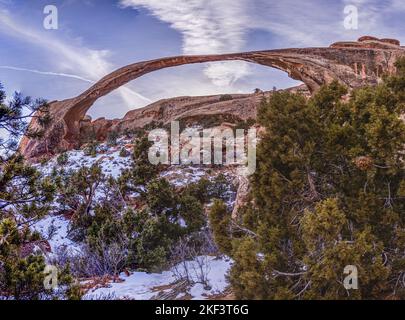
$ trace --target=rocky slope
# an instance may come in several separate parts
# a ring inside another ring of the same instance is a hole
[[[257,115],[257,109],[262,99],[266,99],[270,98],[273,92],[259,92],[252,94],[246,94],[218,95],[194,97],[179,97],[161,100],[143,108],[133,110],[127,113],[123,119],[110,120],[103,118],[99,118],[94,121],[87,115],[79,124],[79,136],[81,140],[90,132],[94,132],[96,139],[100,141],[104,141],[110,132],[116,132],[120,134],[127,131],[131,131],[149,126],[159,126],[163,127],[168,125],[173,121],[178,121],[183,125],[197,125],[205,127],[227,123],[236,124],[243,121],[255,120]],[[310,93],[304,84],[287,90],[293,92],[299,92],[309,97]]]

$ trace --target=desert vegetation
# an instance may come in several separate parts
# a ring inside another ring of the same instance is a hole
[[[235,262],[230,273],[230,278],[236,297],[243,299],[403,299],[405,295],[404,271],[405,267],[405,176],[404,163],[405,125],[401,117],[405,110],[405,59],[396,62],[397,76],[386,77],[381,85],[374,87],[367,87],[348,93],[346,88],[337,82],[325,86],[309,100],[300,95],[283,92],[275,93],[269,101],[263,101],[259,111],[258,121],[266,130],[258,147],[258,169],[252,178],[251,202],[240,211],[237,221],[231,221],[224,205],[217,201],[210,216],[214,226],[214,236],[222,252],[230,254]],[[359,290],[346,290],[343,284],[345,275],[343,271],[348,264],[358,267],[359,279]]]
[[[92,165],[74,165],[67,151],[56,155],[53,170],[44,171],[51,165],[47,157],[40,166],[29,164],[17,150],[18,140],[23,134],[41,140],[41,130],[30,132],[25,121],[35,114],[41,127],[46,128],[50,120],[46,100],[33,101],[18,94],[7,102],[4,91],[0,89],[0,127],[9,132],[8,138],[1,140],[0,189],[0,296],[7,299],[79,299],[83,296],[82,279],[107,276],[115,281],[124,273],[135,271],[156,272],[172,269],[176,282],[189,286],[197,283],[208,289],[209,257],[231,256],[233,263],[229,276],[232,292],[241,299],[405,299],[405,176],[404,163],[405,125],[401,117],[405,110],[405,60],[399,60],[396,76],[386,76],[381,84],[351,91],[337,82],[324,86],[311,98],[286,91],[274,92],[269,100],[264,99],[259,109],[257,123],[251,120],[235,122],[237,126],[245,129],[258,124],[264,129],[258,147],[257,172],[250,178],[251,192],[244,206],[232,217],[233,202],[229,198],[230,189],[235,193],[235,186],[223,173],[175,187],[162,173],[167,167],[152,165],[148,160],[148,151],[151,145],[146,133],[158,124],[124,134],[131,142],[130,146],[120,144],[120,134],[109,132],[106,147],[96,141],[94,132],[89,132],[82,143],[83,155],[94,160]],[[68,239],[81,246],[77,253],[65,246],[48,255],[47,242],[56,231],[49,225],[48,238],[31,227],[46,216],[68,218]],[[107,174],[100,164],[102,158],[107,156],[108,148],[115,149],[129,165],[115,176]],[[359,269],[359,289],[348,291],[343,285],[344,267],[352,264]],[[46,289],[43,284],[47,275],[44,271],[47,263],[58,267],[59,283],[58,289]],[[224,119],[215,118],[202,124],[204,128]],[[230,100],[224,96],[221,101]]]

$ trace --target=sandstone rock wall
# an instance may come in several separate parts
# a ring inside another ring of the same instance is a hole
[[[324,84],[336,80],[352,88],[378,83],[384,73],[390,74],[395,71],[394,63],[401,56],[405,54],[405,48],[400,46],[398,41],[391,39],[379,39],[372,37],[362,37],[356,42],[342,42],[336,43],[326,48],[303,48],[262,51],[220,55],[186,56],[172,57],[137,63],[124,67],[106,76],[86,91],[77,97],[62,101],[55,101],[50,104],[50,111],[53,121],[47,130],[44,138],[40,140],[23,139],[20,145],[20,151],[29,159],[34,160],[48,154],[54,154],[62,150],[70,149],[78,146],[81,125],[86,113],[96,100],[134,79],[146,74],[160,69],[188,64],[219,61],[240,60],[276,68],[286,72],[291,78],[302,81],[311,92],[315,92]],[[203,112],[208,114],[213,113],[235,112],[240,115],[254,114],[254,110],[257,105],[257,98],[251,97],[235,97],[233,104],[209,103],[210,96],[189,103],[186,98],[179,98],[171,101],[173,105],[166,101],[155,104],[143,109],[131,112],[121,121],[110,121],[100,119],[96,124],[101,136],[103,132],[115,127],[122,128],[141,125],[155,118],[160,118],[165,122],[187,115],[191,115]],[[35,119],[31,123],[31,128],[39,127]]]

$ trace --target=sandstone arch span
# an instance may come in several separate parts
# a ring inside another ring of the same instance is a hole
[[[47,130],[44,139],[40,141],[24,138],[20,145],[20,151],[29,159],[34,159],[46,154],[53,153],[76,146],[79,133],[79,123],[96,100],[131,81],[153,71],[182,65],[209,62],[240,60],[271,67],[287,72],[290,78],[304,82],[311,92],[315,92],[324,84],[337,80],[350,88],[354,88],[378,82],[383,73],[392,73],[395,69],[394,64],[398,57],[405,54],[405,48],[400,46],[399,41],[388,39],[379,39],[371,37],[362,37],[356,42],[339,42],[325,48],[282,49],[218,55],[183,56],[171,57],[136,63],[119,69],[104,77],[90,88],[75,98],[50,103],[50,111],[53,122]],[[34,129],[38,125],[34,119],[30,125]]]

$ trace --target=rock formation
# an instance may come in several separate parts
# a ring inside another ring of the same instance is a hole
[[[218,55],[182,56],[166,58],[136,63],[122,68],[106,76],[82,94],[74,98],[50,103],[50,114],[53,120],[51,125],[46,130],[44,138],[40,140],[35,140],[24,138],[20,145],[20,150],[27,159],[35,160],[42,156],[77,147],[79,139],[81,125],[86,122],[86,113],[96,100],[125,84],[148,73],[165,68],[189,64],[208,62],[238,60],[259,64],[279,69],[288,73],[291,78],[302,81],[312,93],[317,91],[321,85],[336,80],[351,88],[378,83],[384,73],[392,74],[395,70],[394,63],[401,56],[405,54],[405,48],[400,46],[399,41],[392,39],[379,39],[372,37],[362,37],[356,42],[338,42],[326,48],[307,48],[274,50]],[[149,107],[131,112],[121,121],[107,121],[99,120],[96,124],[102,132],[113,126],[124,126],[143,114],[156,111],[157,105],[155,104]],[[32,129],[38,128],[38,124],[34,118],[30,125]],[[167,108],[164,123],[171,119]],[[235,97],[235,101],[242,101],[244,97]],[[220,105],[211,104],[211,109]],[[184,112],[194,113],[189,109]]]
[[[199,125],[205,127],[216,124],[227,123],[237,123],[252,119],[256,119],[257,109],[263,98],[269,99],[273,92],[259,92],[261,93],[247,94],[218,95],[190,97],[186,96],[160,100],[146,107],[133,110],[127,113],[123,119],[109,120],[104,118],[100,118],[94,121],[88,116],[79,122],[79,128],[80,132],[79,137],[85,139],[86,136],[92,135],[99,141],[104,141],[110,132],[114,131],[121,134],[127,131],[133,131],[146,126],[150,127],[154,125],[165,126],[176,120],[181,122],[182,125]],[[311,96],[305,84],[300,86],[286,89],[291,92],[299,92],[307,96]]]

